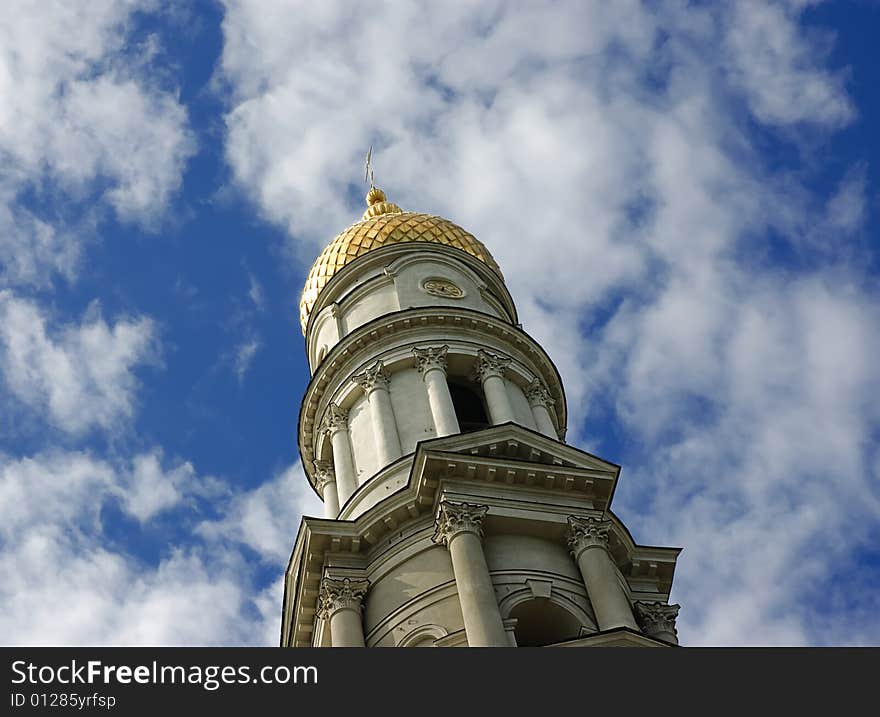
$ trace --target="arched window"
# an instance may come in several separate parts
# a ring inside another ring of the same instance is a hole
[[[449,383],[449,388],[459,426],[462,433],[466,433],[481,430],[491,425],[488,418],[484,403],[481,389],[478,385],[459,378],[450,378]]]
[[[582,624],[574,614],[545,598],[536,598],[519,604],[510,613],[510,617],[517,619],[514,635],[518,646],[527,647],[544,646],[579,638]]]

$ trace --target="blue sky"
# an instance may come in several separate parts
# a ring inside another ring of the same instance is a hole
[[[298,298],[308,267],[323,245],[362,213],[362,156],[373,143],[377,184],[404,208],[443,214],[487,243],[503,269],[526,330],[543,343],[563,373],[570,411],[568,441],[624,466],[614,505],[641,543],[684,546],[672,598],[682,604],[678,630],[683,644],[878,644],[880,493],[880,316],[877,245],[880,150],[876,3],[749,2],[711,3],[382,3],[368,11],[352,4],[260,1],[170,2],[6,3],[0,14],[0,553],[0,641],[16,644],[277,644],[281,575],[302,513],[320,512],[297,463],[295,420],[308,375],[298,321]]]

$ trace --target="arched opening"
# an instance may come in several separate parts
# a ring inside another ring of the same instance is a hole
[[[545,598],[536,598],[519,604],[510,612],[510,617],[517,619],[514,635],[518,646],[531,647],[550,645],[579,637],[582,625],[578,618],[567,610]]]
[[[460,430],[465,433],[481,430],[491,425],[488,418],[484,403],[481,388],[477,385],[457,378],[449,380],[449,388]]]

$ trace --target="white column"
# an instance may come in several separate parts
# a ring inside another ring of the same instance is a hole
[[[402,455],[402,451],[390,398],[389,387],[389,377],[386,372],[382,361],[378,361],[373,365],[351,379],[364,390],[369,404],[378,459],[378,466],[383,467],[395,461]]]
[[[324,431],[329,435],[333,451],[333,463],[337,484],[339,506],[344,506],[349,497],[356,491],[357,485],[348,433],[348,411],[334,403],[330,403],[324,421]]]
[[[320,461],[314,461],[316,482],[324,503],[324,510],[326,518],[334,519],[338,516],[340,508],[335,473],[332,464],[328,462]]]
[[[529,402],[536,425],[541,433],[556,440],[559,438],[550,413],[550,408],[554,403],[545,385],[536,377],[529,385],[526,391],[526,396]]]
[[[619,572],[608,550],[608,533],[611,528],[611,521],[568,516],[568,544],[581,572],[600,630],[605,630],[618,627],[627,627],[638,631],[628,596],[620,583]]]
[[[457,434],[460,430],[447,380],[446,365],[446,358],[448,347],[444,345],[439,347],[414,348],[413,352],[417,367],[422,376],[426,386],[429,404],[435,427],[435,432],[438,437]]]
[[[477,363],[476,374],[482,385],[488,408],[490,421],[495,425],[507,422],[516,421],[504,378],[504,370],[511,362],[510,358],[499,355],[480,349],[477,353]]]
[[[488,507],[442,501],[435,524],[434,542],[446,545],[449,549],[469,647],[501,647],[509,645],[509,639],[502,622],[492,581],[482,547],[482,521],[488,511]]]
[[[668,604],[657,601],[652,602],[646,601],[635,601],[634,607],[640,626],[645,634],[674,644],[678,644],[677,632],[675,624],[680,608],[678,604]]]
[[[324,577],[321,582],[318,613],[321,618],[329,621],[332,647],[366,647],[362,620],[362,603],[369,586],[369,581],[362,579]]]

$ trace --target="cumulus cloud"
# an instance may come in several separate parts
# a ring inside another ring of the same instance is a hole
[[[45,284],[55,275],[70,277],[75,271],[82,238],[106,206],[120,219],[149,227],[159,220],[173,193],[180,187],[184,165],[196,148],[185,110],[172,90],[150,81],[149,63],[155,52],[155,38],[138,47],[128,45],[135,13],[156,9],[154,2],[99,0],[87,3],[47,2],[33,3],[10,0],[0,15],[0,130],[0,263],[3,280],[19,284]],[[39,208],[52,201],[51,213]],[[83,209],[84,198],[92,209]]]
[[[0,374],[9,393],[54,426],[72,434],[81,434],[96,427],[110,430],[133,414],[138,384],[135,367],[155,360],[157,348],[157,330],[149,318],[121,318],[109,325],[102,316],[99,306],[94,304],[79,323],[54,327],[50,319],[35,302],[20,297],[8,290],[0,291]]]
[[[280,604],[276,583],[266,588],[257,579],[244,547],[265,551],[265,564],[281,573],[295,533],[277,528],[266,533],[255,521],[238,528],[235,516],[254,514],[256,504],[272,499],[272,521],[295,526],[300,514],[297,491],[286,488],[297,471],[292,468],[255,491],[229,495],[218,494],[214,479],[198,475],[189,463],[167,466],[156,449],[116,464],[84,452],[55,451],[18,459],[0,456],[1,567],[6,578],[0,586],[0,630],[7,644],[50,645],[184,645],[277,644]],[[163,510],[177,509],[179,525],[195,524],[201,513],[193,498],[208,493],[221,516],[213,523],[202,521],[201,537],[191,533],[163,544],[161,557],[152,562],[137,558],[109,537],[105,511],[114,504],[146,526]],[[159,483],[172,486],[166,493],[158,490]]]
[[[801,2],[785,2],[769,3],[758,0],[743,0],[730,4],[727,15],[725,45],[732,81],[744,91],[751,110],[760,121],[770,124],[785,125],[799,122],[835,126],[845,124],[853,118],[855,111],[845,91],[843,75],[822,69],[816,60],[827,54],[816,37],[811,42],[798,25],[797,17],[805,4]]]
[[[233,540],[250,547],[265,560],[279,564],[289,557],[293,539],[298,528],[299,515],[323,515],[322,504],[309,486],[300,464],[296,463],[273,479],[250,492],[238,495],[230,503],[223,520],[205,522],[199,528],[200,534],[215,539]],[[292,519],[291,506],[297,507]]]
[[[878,389],[876,297],[864,281],[857,236],[866,215],[864,168],[850,167],[831,196],[818,195],[804,179],[811,166],[778,167],[764,157],[753,127],[795,146],[804,127],[813,142],[857,117],[842,74],[824,65],[832,39],[803,25],[804,3],[558,3],[553,5],[386,3],[370,13],[352,13],[345,3],[324,2],[290,14],[284,2],[226,1],[222,73],[231,91],[226,152],[235,179],[264,215],[289,230],[291,250],[308,263],[321,245],[357,216],[358,170],[366,147],[375,143],[376,182],[402,207],[448,215],[486,241],[505,273],[526,328],[549,350],[566,381],[573,443],[591,443],[599,422],[633,438],[623,455],[608,456],[626,466],[615,505],[643,542],[683,544],[676,595],[683,604],[679,632],[689,644],[858,643],[842,607],[824,607],[811,590],[867,543],[862,525],[877,518],[877,461],[872,452],[880,417],[869,399]],[[779,249],[800,259],[787,267],[773,259]]]

